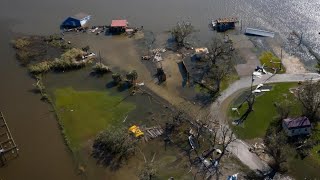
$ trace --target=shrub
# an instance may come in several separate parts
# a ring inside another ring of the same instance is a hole
[[[25,65],[29,64],[32,59],[33,58],[39,54],[37,53],[24,50],[18,50],[16,53],[16,54],[17,59],[22,63],[20,64]]]
[[[102,132],[98,135],[94,141],[92,154],[94,158],[96,158],[98,162],[106,166],[113,166],[111,167],[116,168],[118,167],[127,160],[134,154],[136,145],[136,141],[132,139],[132,138],[126,129],[122,128],[118,128],[112,127]]]
[[[73,61],[81,59],[84,54],[84,52],[82,50],[74,48],[73,48],[69,50],[68,50],[64,53],[61,55],[61,59],[64,61]]]
[[[96,63],[93,67],[93,69],[96,73],[103,74],[111,71],[109,67],[101,63]]]
[[[120,74],[118,73],[113,73],[112,76],[112,78],[115,84],[119,84],[122,80],[122,78]]]
[[[83,67],[87,64],[91,62],[90,59],[85,61],[77,61],[77,58],[78,60],[80,55],[82,58],[83,52],[83,51],[74,48],[67,51],[63,54],[62,54],[60,59],[58,58],[52,61],[45,61],[32,65],[29,66],[29,72],[35,75],[48,72],[48,71],[53,70],[65,70],[78,69]]]

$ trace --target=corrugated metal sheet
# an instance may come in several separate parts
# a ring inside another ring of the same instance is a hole
[[[247,28],[246,27],[245,34],[251,35],[262,36],[267,37],[271,37],[273,38],[275,34],[274,32],[262,30],[261,29]]]

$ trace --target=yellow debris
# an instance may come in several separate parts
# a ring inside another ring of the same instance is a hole
[[[139,137],[145,134],[140,130],[140,128],[138,126],[134,125],[130,127],[129,130],[131,132],[136,136],[134,137]]]

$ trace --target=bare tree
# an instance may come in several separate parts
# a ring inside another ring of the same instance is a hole
[[[130,72],[126,74],[126,77],[130,83],[130,84],[135,86],[136,82],[136,81],[138,78],[138,74],[136,70],[134,70],[130,71]]]
[[[226,57],[230,56],[231,50],[230,45],[228,43],[224,43],[220,40],[216,38],[213,38],[210,43],[208,48],[209,52],[209,53],[208,57],[211,64],[210,63],[210,67],[216,64],[217,59],[222,58],[224,57],[222,56],[226,56]]]
[[[194,32],[194,27],[190,22],[182,21],[183,22],[178,22],[176,26],[175,27],[171,29],[171,34],[174,39],[177,43],[178,47],[181,47],[185,46],[185,39]]]
[[[232,131],[226,126],[221,126],[221,127],[215,130],[216,131],[211,131],[212,136],[208,136],[212,138],[210,142],[210,146],[209,147],[205,152],[201,154],[197,153],[198,158],[197,156],[198,161],[196,161],[198,165],[198,170],[196,174],[195,173],[195,177],[200,176],[204,178],[205,179],[214,178],[219,179],[222,174],[221,170],[222,164],[221,166],[221,161],[225,155],[226,155],[228,146],[234,141],[236,140],[235,136],[234,136]]]
[[[113,73],[112,76],[113,81],[117,86],[122,80],[122,76],[118,73]]]
[[[211,71],[213,79],[215,83],[215,89],[216,93],[219,92],[220,92],[221,84],[221,83],[228,75],[230,73],[231,67],[230,61],[227,61],[216,64],[211,67]]]
[[[265,143],[267,148],[265,150],[273,159],[273,160],[270,164],[270,165],[275,172],[281,172],[279,173],[286,172],[287,170],[287,156],[289,149],[288,143],[287,142],[287,138],[284,132],[282,131],[279,132],[276,127],[273,127],[269,128],[266,134],[266,136],[264,140]]]
[[[194,124],[196,129],[195,137],[195,141],[197,142],[198,147],[194,150],[196,154],[196,158],[192,160],[192,164],[198,167],[198,171],[194,176],[202,176],[204,179],[214,177],[219,178],[221,174],[220,169],[220,164],[222,159],[225,155],[227,151],[228,146],[235,140],[235,136],[234,136],[232,131],[226,126],[218,126],[218,117],[210,113],[207,109],[203,109],[200,114],[199,112],[198,118]],[[205,151],[199,152],[200,149],[205,149]],[[203,141],[203,144],[199,143]]]
[[[320,90],[319,92],[320,86],[320,81],[314,82],[311,79],[302,84],[298,89],[297,93],[298,99],[302,105],[304,113],[312,122],[316,122],[317,120],[316,116],[320,107]]]
[[[138,148],[139,152],[140,152],[144,159],[145,164],[144,165],[140,171],[139,176],[139,180],[150,180],[154,179],[157,175],[157,169],[154,161],[155,159],[155,152],[154,154],[151,160],[152,161],[148,161],[143,152]]]

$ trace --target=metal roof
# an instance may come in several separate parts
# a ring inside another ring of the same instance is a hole
[[[304,116],[305,117],[292,118],[288,118],[283,120],[286,125],[289,129],[291,128],[295,128],[306,127],[311,126],[311,124],[308,118]]]
[[[128,21],[126,20],[112,20],[111,27],[127,27],[128,23]]]
[[[261,29],[247,28],[246,27],[245,34],[254,35],[267,37],[271,37],[273,38],[275,34],[274,32],[262,30]]]

